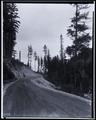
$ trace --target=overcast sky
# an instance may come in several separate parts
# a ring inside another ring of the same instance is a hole
[[[27,63],[27,53],[28,45],[30,45],[31,44],[34,51],[36,51],[39,56],[43,56],[44,55],[43,51],[43,47],[45,43],[50,50],[50,53],[52,57],[58,54],[59,56],[60,44],[60,34],[62,34],[64,39],[63,40],[64,49],[67,46],[72,44],[72,42],[68,36],[66,35],[68,26],[70,25],[70,18],[72,18],[74,16],[75,8],[68,4],[28,4],[22,3],[24,4],[19,3],[17,4],[18,12],[18,16],[20,17],[19,21],[21,22],[19,29],[19,32],[18,32],[16,41],[17,43],[15,47],[15,51],[16,49],[18,54],[19,50],[20,52],[21,50],[22,56],[21,58],[24,63]],[[90,12],[89,16],[92,18],[93,5],[90,5],[90,8],[88,9]],[[88,24],[90,28],[90,34],[91,32],[91,27],[92,23],[91,18],[88,23]],[[19,55],[17,54],[17,59]]]

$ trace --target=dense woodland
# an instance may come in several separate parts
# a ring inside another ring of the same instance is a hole
[[[37,55],[36,51],[33,51],[32,46],[28,46],[28,61],[27,66],[31,67],[32,62],[34,62],[34,67],[36,67],[36,61],[38,64],[38,68],[37,72],[42,73],[45,78],[56,85],[58,89],[61,89],[65,91],[77,94],[83,95],[83,93],[93,92],[92,91],[92,83],[93,77],[92,79],[93,74],[92,70],[93,70],[92,66],[93,56],[92,57],[93,52],[92,48],[89,48],[89,41],[94,39],[93,33],[91,37],[87,30],[89,29],[87,23],[86,25],[86,21],[89,19],[88,16],[89,12],[82,12],[82,10],[86,10],[89,6],[86,4],[72,4],[73,8],[74,6],[76,10],[74,14],[73,18],[71,18],[71,24],[67,30],[67,34],[73,42],[73,44],[72,45],[67,47],[66,50],[64,50],[63,45],[63,37],[61,33],[60,38],[60,51],[59,55],[52,57],[51,56],[50,50],[47,47],[47,45],[43,45],[44,47],[42,48],[44,52],[44,57],[39,57],[41,56]],[[4,54],[3,52],[4,62],[6,59],[12,61],[13,57],[15,60],[15,56],[16,52],[14,49],[14,47],[16,43],[16,34],[18,31],[20,23],[18,20],[18,10],[15,4],[13,3],[4,3],[3,18],[4,19],[3,24],[3,48]],[[5,64],[4,65],[4,69],[3,71],[5,75],[7,70],[8,71]],[[21,51],[19,51],[19,61],[21,61]],[[11,73],[8,75],[7,73],[6,77],[7,75],[6,79],[8,79]],[[69,57],[69,59],[65,56],[68,55]],[[34,61],[32,61],[32,58],[34,58]],[[94,22],[92,22],[93,24],[94,27]]]
[[[16,19],[20,18],[18,16],[18,10],[15,4],[13,3],[4,3],[3,6],[3,51],[4,55],[3,53],[4,58],[10,58],[10,60],[14,53],[14,47],[16,43],[16,34],[18,31],[19,26],[20,22]]]

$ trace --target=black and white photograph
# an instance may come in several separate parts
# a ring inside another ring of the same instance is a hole
[[[46,3],[40,2],[25,2],[7,2],[1,1],[1,44],[2,60],[1,93],[1,112],[2,118],[41,118],[39,119],[48,118],[61,118],[66,119],[70,118],[77,119],[84,119],[88,118],[89,119],[94,118],[95,112],[95,93],[94,65],[95,33],[95,1],[89,2],[60,2],[57,3],[53,2]]]

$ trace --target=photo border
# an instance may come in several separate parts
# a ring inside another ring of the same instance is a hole
[[[93,0],[1,0],[1,118],[4,118],[3,113],[3,46],[2,48],[3,44],[3,2],[12,3],[33,3],[40,4],[38,3],[44,4],[42,3],[46,4],[48,3],[52,4],[56,4],[54,3],[59,4],[78,3],[84,4],[82,3],[86,4],[85,3],[89,4],[87,3],[93,3],[94,5],[94,24],[93,28],[94,26],[93,31],[94,29],[93,37],[94,39],[92,41],[92,49],[93,47],[92,54],[93,54],[92,58],[93,66],[92,65],[93,69],[92,71],[93,73],[92,88],[93,93],[92,94],[92,107],[91,105],[92,109],[92,118],[59,118],[62,119],[94,119],[95,117],[95,1]],[[27,118],[28,119],[41,119],[39,118],[46,119],[52,119],[54,118],[49,117],[51,118],[45,117],[6,117],[11,119],[13,118],[22,119],[26,118],[25,119]],[[56,118],[55,119],[59,119],[57,118]]]

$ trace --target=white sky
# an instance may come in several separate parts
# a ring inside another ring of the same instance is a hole
[[[60,34],[62,34],[64,39],[63,38],[63,42],[64,48],[69,45],[71,45],[72,42],[68,36],[66,35],[68,26],[71,24],[70,19],[71,18],[74,16],[75,8],[72,6],[68,4],[26,4],[28,3],[24,4],[19,3],[17,4],[18,12],[18,16],[20,17],[19,21],[21,22],[19,29],[19,32],[18,32],[16,41],[17,43],[15,47],[15,50],[17,50],[17,59],[18,57],[19,50],[21,50],[22,56],[21,58],[24,63],[27,63],[27,53],[28,45],[30,45],[31,44],[34,51],[36,51],[39,56],[43,56],[43,47],[45,43],[50,50],[51,57],[52,56],[59,55],[60,45]],[[90,5],[90,8],[86,10],[90,12],[89,17],[93,18],[92,17],[93,5]],[[90,28],[90,34],[91,32],[91,27],[92,23],[91,18],[88,23],[88,24]]]

